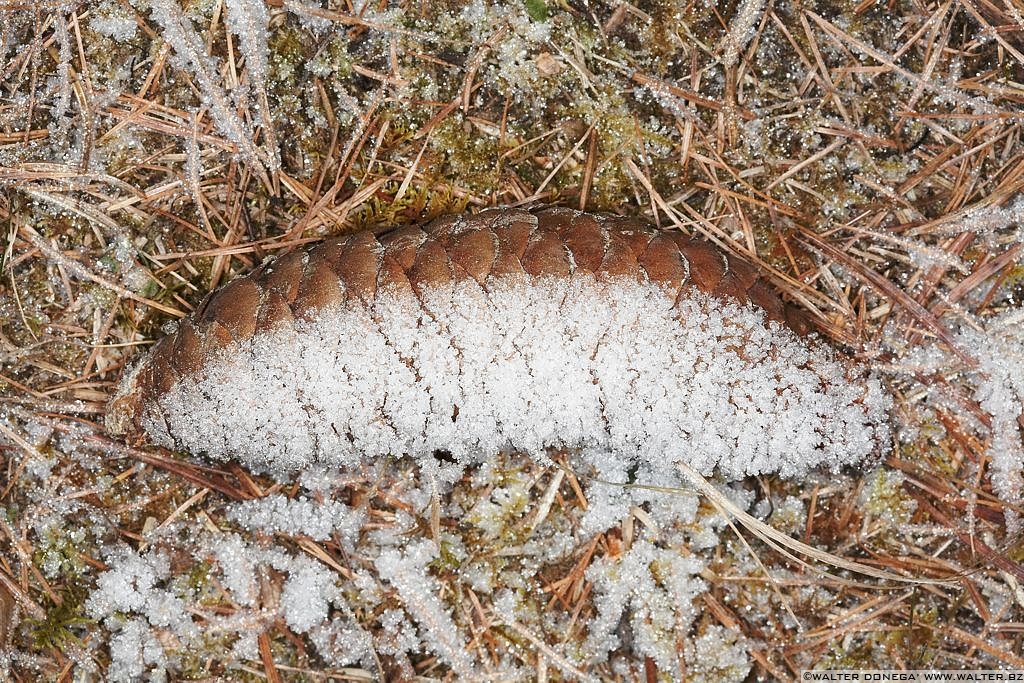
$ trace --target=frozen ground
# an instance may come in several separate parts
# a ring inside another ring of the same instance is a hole
[[[1024,576],[1022,545],[1022,290],[1024,10],[1017,2],[677,2],[349,3],[332,0],[103,0],[0,4],[0,223],[4,238],[0,287],[0,668],[11,680],[171,680],[222,677],[241,680],[504,679],[696,680],[789,679],[804,667],[1023,668]],[[456,468],[443,456],[431,467],[398,455],[338,469],[314,468],[279,479],[149,445],[121,443],[101,431],[105,405],[127,363],[216,286],[272,256],[327,234],[405,223],[465,209],[535,202],[643,215],[665,229],[704,235],[762,265],[785,295],[812,313],[822,339],[870,368],[893,398],[891,434],[878,459],[840,471],[713,481],[735,506],[821,551],[908,578],[956,579],[940,585],[901,583],[784,557],[687,487],[653,488],[641,469],[609,472],[568,451],[544,462],[513,451]]]

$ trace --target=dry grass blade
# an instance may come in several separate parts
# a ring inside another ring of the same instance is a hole
[[[805,9],[805,14],[811,18],[816,24],[840,44],[845,43],[857,51],[874,59],[885,65],[890,69],[924,89],[931,90],[951,99],[964,106],[971,107],[971,103],[968,97],[947,85],[924,79],[917,74],[897,65],[888,55],[843,31],[813,12]],[[985,117],[989,116],[998,118],[1018,116],[1012,111],[996,111],[977,115]]]
[[[721,103],[680,87],[638,72],[633,72],[630,77],[634,82],[651,88],[655,90],[661,90],[699,106],[717,112],[723,112],[726,106]],[[734,111],[745,120],[754,120],[757,116],[747,108],[737,107]]]
[[[548,660],[564,672],[572,676],[574,680],[590,683],[600,680],[576,667],[564,657],[546,645],[544,641],[515,621],[495,621],[492,626],[505,625],[536,648]]]
[[[257,174],[269,188],[270,182],[265,166],[267,156],[253,143],[253,134],[246,122],[241,118],[221,85],[218,75],[212,67],[213,60],[204,46],[204,42],[195,31],[191,21],[182,11],[176,0],[153,0],[150,5],[154,17],[163,29],[162,35],[171,45],[176,54],[189,65],[190,73],[194,76],[217,125],[231,141],[237,145],[240,152],[252,163]]]
[[[269,683],[283,683],[283,678],[275,665],[268,634],[265,632],[258,637],[258,644],[260,656],[264,666],[264,672]]]
[[[0,650],[7,650],[12,639],[16,605],[14,596],[7,587],[6,581],[0,585]]]
[[[814,572],[827,575],[831,579],[843,582],[843,578],[834,576],[800,560],[783,549],[789,549],[824,563],[857,573],[896,583],[905,583],[925,585],[953,585],[957,579],[933,579],[909,577],[881,570],[871,566],[849,560],[813,547],[792,538],[745,512],[720,492],[698,472],[684,462],[677,465],[695,488],[726,515],[735,519],[770,546]],[[850,584],[864,588],[865,584]]]
[[[69,271],[94,282],[114,292],[120,296],[132,300],[176,317],[184,317],[186,313],[178,309],[139,295],[127,288],[97,274],[71,257],[67,256],[51,246],[41,235],[28,225],[21,225],[18,232],[49,259],[61,265]]]
[[[957,538],[966,546],[977,552],[992,566],[1013,575],[1024,584],[1024,566],[1008,557],[1006,553],[998,551],[990,547],[982,540],[965,532],[957,527],[953,520],[942,512],[924,497],[918,496],[917,500],[934,518],[953,530]]]
[[[13,617],[13,606],[11,603],[15,603],[24,609],[33,619],[45,619],[46,615],[46,610],[27,595],[6,572],[0,569],[0,590],[2,590],[4,595],[4,606],[7,618]],[[9,628],[10,622],[7,623]],[[9,599],[10,603],[6,601]]]
[[[134,450],[130,453],[133,458],[150,465],[180,476],[198,486],[218,491],[233,500],[246,500],[252,498],[252,495],[229,483],[224,474],[210,468],[204,468],[157,453],[140,450]]]

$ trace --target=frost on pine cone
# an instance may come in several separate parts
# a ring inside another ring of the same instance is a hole
[[[887,394],[861,369],[793,332],[807,329],[798,311],[784,305],[751,265],[681,233],[661,231],[636,220],[557,209],[496,209],[374,235],[367,232],[330,239],[271,261],[213,293],[175,333],[161,340],[124,379],[107,418],[109,431],[220,459],[237,458],[255,470],[286,473],[317,463],[348,466],[390,454],[425,458],[446,450],[464,465],[502,449],[520,450],[542,459],[549,448],[569,448],[597,464],[638,471],[658,481],[679,461],[733,478],[772,471],[792,476],[819,465],[837,466],[862,460],[886,438]]]

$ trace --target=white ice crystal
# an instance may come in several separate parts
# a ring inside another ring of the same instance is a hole
[[[301,471],[308,497],[279,495],[228,506],[225,518],[249,532],[340,541],[345,553],[369,560],[350,582],[308,556],[292,556],[264,535],[259,546],[231,533],[221,533],[205,547],[218,581],[238,609],[277,619],[307,638],[326,659],[340,666],[385,654],[411,676],[410,655],[431,652],[459,678],[473,677],[483,666],[469,645],[463,611],[452,608],[462,590],[474,590],[478,600],[495,594],[499,618],[532,622],[533,580],[520,562],[536,567],[572,559],[584,540],[637,514],[644,515],[627,552],[594,560],[587,573],[596,612],[581,648],[565,654],[574,665],[598,664],[622,649],[647,657],[680,678],[679,639],[694,630],[703,559],[679,552],[678,545],[712,546],[718,538],[708,525],[696,523],[696,494],[620,485],[629,482],[679,488],[687,485],[678,463],[736,478],[765,471],[796,475],[819,465],[836,466],[857,462],[885,441],[888,398],[876,381],[775,323],[766,325],[762,311],[693,292],[676,301],[654,284],[579,276],[560,279],[504,279],[484,289],[473,280],[404,295],[386,291],[365,305],[325,309],[309,320],[277,327],[208,359],[203,374],[181,379],[144,414],[146,431],[165,444],[220,459],[240,458],[248,467],[283,475]],[[571,521],[554,503],[547,524],[531,527],[538,510],[536,463],[549,463],[550,450],[565,448],[588,502]],[[396,476],[388,488],[390,524],[380,525],[333,493],[344,477],[358,478]],[[703,628],[700,652],[722,649],[707,665],[731,679],[748,669],[740,645]],[[470,548],[461,532],[471,531],[479,544],[501,544],[511,528],[526,531],[502,562]],[[436,503],[442,519],[461,519],[460,530],[442,526],[437,537],[423,538],[423,515]],[[236,652],[252,654],[252,634],[236,618],[213,627],[236,635]],[[460,565],[455,585],[439,577],[437,563]],[[146,601],[151,628],[162,618],[164,603]],[[262,588],[270,574],[282,577],[278,597]],[[619,643],[622,620],[629,623],[631,643]],[[465,498],[465,486],[487,492]]]
[[[160,672],[166,664],[166,655],[147,624],[142,619],[132,619],[125,622],[111,639],[109,646],[111,661],[107,674],[110,681],[132,681],[141,680],[143,672],[151,665],[155,665]]]
[[[587,571],[587,578],[594,583],[594,602],[599,614],[590,622],[586,650],[597,661],[604,659],[609,651],[619,646],[618,626],[624,613],[629,614],[635,650],[655,660],[660,671],[677,672],[676,629],[688,630],[698,611],[693,602],[704,590],[704,582],[696,576],[704,566],[702,561],[681,556],[677,551],[658,548],[648,540],[640,540],[627,552],[616,558],[606,558],[594,563]]]
[[[245,606],[250,606],[254,604],[257,596],[257,579],[254,566],[254,559],[251,554],[249,545],[240,537],[234,534],[223,534],[211,547],[212,552],[223,574],[223,584],[230,592],[233,599],[239,604]]]
[[[338,598],[338,593],[335,583],[336,575],[319,563],[306,557],[297,557],[288,562],[290,573],[282,588],[281,603],[284,609],[284,617],[289,627],[296,633],[305,633],[326,621],[329,610],[329,602]]]
[[[960,234],[966,232],[973,232],[990,247],[995,247],[1001,242],[1019,243],[1024,242],[1024,195],[1020,195],[1003,205],[991,205],[977,206],[953,216],[951,220],[943,222],[938,228],[945,234]]]
[[[437,549],[432,541],[424,539],[406,545],[405,550],[391,549],[382,552],[375,564],[380,576],[395,586],[405,605],[406,609],[422,627],[427,646],[437,654],[463,678],[472,678],[474,671],[473,660],[460,636],[460,632],[440,598],[440,584],[425,572],[426,565],[434,559]]]
[[[988,453],[991,463],[993,491],[1003,500],[1018,506],[1024,499],[1024,442],[1021,431],[1021,417],[1024,412],[1024,315],[1014,310],[989,320],[984,328],[966,327],[953,336],[960,348],[969,349],[979,365],[962,374],[973,391],[974,399],[989,418],[989,425],[974,425],[989,436]],[[922,372],[939,372],[949,367],[947,353],[934,347],[916,349],[906,357],[905,365]],[[1007,528],[1015,534],[1024,526],[1015,510],[1006,507]],[[937,406],[946,404],[951,400],[941,392],[933,392],[932,400]],[[963,411],[956,402],[948,406],[963,420],[970,420],[971,416]]]
[[[98,577],[96,590],[91,595],[88,608],[92,613],[99,614],[106,612],[139,610],[145,605],[158,578],[162,578],[167,573],[169,565],[164,557],[159,555],[146,558],[126,553],[119,560],[117,570],[105,572]]]
[[[536,20],[527,13],[525,3],[491,3],[475,0],[464,6],[458,16],[463,25],[455,29],[470,36],[474,42],[480,43],[492,40],[501,27],[507,27],[493,48],[495,53],[493,61],[487,65],[487,81],[518,99],[533,100],[537,106],[544,106],[544,98],[535,98],[536,82],[543,78],[534,60],[539,47],[551,40],[552,30],[550,22]]]
[[[980,407],[991,417],[989,454],[992,462],[994,491],[1004,500],[1019,505],[1024,499],[1024,441],[1021,434],[1021,417],[1024,410],[1024,316],[1015,311],[992,320],[985,331],[969,330],[961,334],[968,348],[976,349],[980,365],[972,377]],[[1022,526],[1018,515],[1007,508],[1008,529],[1013,533],[1018,533]]]
[[[262,547],[232,533],[204,533],[187,541],[175,539],[177,561],[202,562],[208,569],[202,577],[214,579],[218,595],[225,589],[237,612],[223,616],[210,614],[205,603],[212,595],[172,575],[169,555],[159,547],[141,553],[122,545],[110,550],[106,562],[109,568],[98,575],[96,588],[86,601],[86,613],[111,631],[109,680],[117,681],[141,680],[143,673],[153,679],[172,669],[176,654],[198,647],[208,638],[233,637],[231,650],[237,658],[258,657],[255,638],[277,619],[281,619],[294,634],[309,634],[312,641],[326,648],[324,656],[337,661],[365,657],[371,642],[343,602],[337,573],[307,555],[296,555],[278,547]],[[362,575],[356,575],[354,584],[366,597],[361,604],[373,604],[374,592]],[[273,575],[280,577],[280,591],[260,592]],[[331,605],[340,605],[343,618],[335,625],[331,619]]]
[[[735,65],[741,51],[745,48],[762,16],[764,11],[765,0],[743,0],[729,24],[729,30],[720,43],[722,54],[721,60],[724,67],[730,67]]]
[[[246,60],[246,67],[251,78],[258,88],[265,87],[268,71],[269,54],[267,29],[269,22],[269,14],[265,3],[251,0],[226,0],[226,22],[232,32],[239,37],[241,51]]]
[[[676,304],[657,286],[624,280],[602,283],[589,276],[569,279],[505,280],[485,292],[474,280],[423,292],[421,302],[407,295],[381,295],[367,308],[328,309],[312,322],[280,327],[234,347],[208,363],[205,375],[183,379],[158,400],[162,416],[150,413],[143,426],[157,442],[220,459],[237,457],[254,469],[286,474],[319,463],[349,467],[383,456],[409,454],[428,464],[436,451],[447,451],[464,466],[503,449],[522,450],[543,461],[548,448],[575,448],[601,472],[638,469],[642,482],[676,481],[675,463],[682,461],[708,474],[714,469],[731,478],[776,471],[791,477],[819,465],[834,467],[862,460],[886,438],[885,414],[889,400],[875,379],[848,379],[848,366],[821,347],[811,347],[778,324],[764,325],[762,311],[697,294]]]
[[[310,632],[310,638],[320,655],[336,666],[345,666],[366,659],[372,660],[374,644],[371,635],[357,625],[353,619],[334,616],[324,624],[318,626]]]
[[[115,1],[105,0],[90,10],[89,27],[100,34],[120,42],[125,42],[134,38],[138,31],[138,24],[131,12]]]
[[[741,681],[746,679],[751,667],[748,653],[751,646],[742,635],[721,626],[714,625],[707,628],[706,632],[687,643],[684,650],[684,657],[687,663],[686,680],[695,683],[724,683],[728,681]]]
[[[204,40],[195,29],[190,19],[186,16],[177,0],[150,0],[151,15],[161,30],[161,36],[173,49],[176,64],[192,76],[200,92],[203,105],[209,109],[213,120],[219,131],[237,145],[242,155],[255,162],[259,157],[250,127],[237,113],[234,106],[221,85],[218,62],[208,51]],[[253,39],[246,39],[246,45],[253,55],[255,63],[259,61],[260,50]]]
[[[357,534],[364,520],[364,515],[339,501],[331,500],[320,503],[304,498],[292,500],[282,495],[275,495],[256,500],[237,504],[228,509],[228,518],[239,522],[248,529],[289,534],[303,534],[315,540],[327,540],[335,533],[350,540]]]
[[[169,629],[178,636],[186,639],[194,637],[198,631],[187,612],[183,600],[163,585],[170,575],[170,562],[164,554],[155,551],[142,556],[127,549],[121,549],[108,558],[109,570],[99,575],[96,588],[87,600],[86,611],[93,618],[104,621],[114,634],[110,641],[111,666],[108,675],[111,681],[137,681],[144,670],[151,668],[159,675],[167,665],[167,655],[163,644],[157,638],[154,628]]]

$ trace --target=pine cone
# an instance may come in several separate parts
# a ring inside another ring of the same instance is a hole
[[[418,316],[445,331],[456,326],[437,311],[436,293],[457,291],[455,298],[481,293],[486,297],[513,284],[550,283],[567,298],[568,283],[585,283],[597,318],[605,305],[614,305],[619,291],[628,284],[658,291],[677,317],[695,314],[682,304],[704,294],[707,301],[728,301],[749,311],[751,303],[761,310],[760,328],[774,320],[802,334],[808,327],[799,310],[786,306],[749,263],[677,232],[660,231],[638,220],[552,208],[531,211],[505,208],[485,211],[473,216],[449,216],[421,226],[403,227],[376,236],[368,232],[332,238],[268,262],[211,294],[174,333],[162,339],[125,379],[110,408],[107,424],[110,433],[139,438],[145,433],[158,442],[223,457],[244,456],[245,444],[205,444],[182,435],[181,419],[168,414],[186,411],[176,398],[171,408],[166,397],[182,386],[198,387],[215,365],[222,372],[229,359],[247,356],[249,369],[263,362],[258,356],[298,353],[299,346],[289,350],[296,330],[311,329],[332,316],[362,313],[390,325],[396,315]],[[440,409],[440,380],[432,382],[417,355],[424,344],[403,345],[384,334],[385,348],[396,353],[424,387],[427,414]],[[296,467],[321,456],[327,446],[323,435],[298,440],[307,445],[279,443],[276,448],[291,451]],[[386,407],[378,405],[395,443],[416,450],[431,440],[404,433]],[[332,411],[322,393],[315,399],[299,398],[307,414],[324,416]],[[739,340],[723,347],[744,357],[746,328],[725,335]],[[505,435],[497,444],[520,446],[509,432],[508,416],[495,427]],[[334,433],[345,433],[350,443],[366,441],[351,429],[332,424]],[[465,395],[469,387],[446,388],[461,395],[462,403],[488,400]],[[446,409],[455,423],[460,406],[454,401]],[[411,304],[404,315],[385,301]],[[514,331],[497,331],[504,344]],[[342,358],[331,371],[348,371]],[[300,448],[313,451],[307,459],[295,451]],[[790,333],[785,344],[802,346]],[[463,375],[462,367],[451,366],[447,372]],[[598,437],[592,434],[574,439],[581,443]],[[605,433],[617,429],[605,418]],[[209,388],[194,391],[209,399]],[[575,338],[571,329],[559,338]],[[306,424],[299,432],[317,431]],[[643,314],[634,325],[643,328]],[[299,381],[285,376],[283,384]]]

